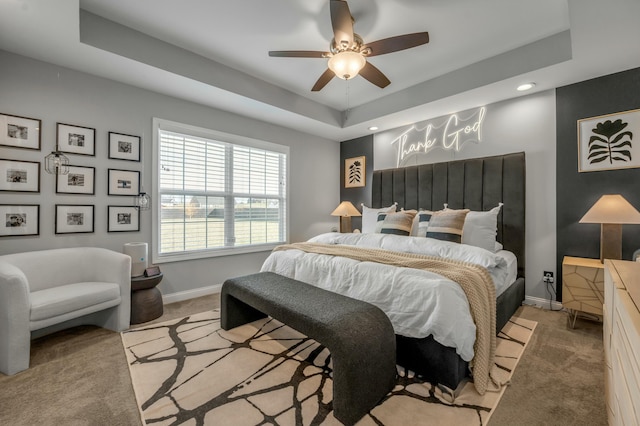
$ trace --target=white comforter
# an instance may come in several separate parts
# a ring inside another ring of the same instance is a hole
[[[408,337],[421,338],[432,335],[436,341],[445,346],[454,347],[462,359],[469,361],[473,358],[476,329],[471,317],[466,296],[458,284],[434,273],[417,269],[401,268],[370,262],[361,262],[346,258],[303,252],[299,250],[286,250],[271,253],[262,266],[262,271],[270,271],[376,305],[388,315],[396,333]],[[311,242],[352,245],[435,256],[471,262],[487,268],[497,284],[511,278],[507,262],[504,256],[476,247],[421,237],[411,237],[382,234],[350,234],[328,233],[312,238]]]

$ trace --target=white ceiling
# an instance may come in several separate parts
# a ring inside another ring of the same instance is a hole
[[[188,0],[0,0],[0,49],[282,125],[335,140],[344,140],[372,133],[366,128],[375,123],[381,130],[521,95],[514,87],[523,82],[536,81],[536,91],[550,89],[594,77],[640,66],[640,0],[348,0],[357,32],[367,42],[412,32],[429,31],[431,41],[426,45],[368,59],[392,81],[383,90],[358,77],[348,82],[335,78],[320,92],[309,91],[326,67],[326,59],[269,58],[268,50],[327,50],[332,36],[328,0],[244,0],[240,1]]]

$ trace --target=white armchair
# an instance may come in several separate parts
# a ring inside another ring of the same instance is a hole
[[[130,282],[131,258],[121,253],[97,247],[79,247],[28,252],[0,256],[0,371],[8,376],[29,368],[30,339],[78,325],[90,324],[120,332],[129,327],[130,313]]]

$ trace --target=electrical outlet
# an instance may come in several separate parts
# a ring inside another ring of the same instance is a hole
[[[554,282],[553,273],[553,272],[548,271],[544,271],[543,274],[543,282],[550,284]]]

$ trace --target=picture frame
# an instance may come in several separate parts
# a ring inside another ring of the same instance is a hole
[[[56,175],[56,193],[61,194],[74,194],[95,195],[95,167],[77,166],[71,166],[70,164],[68,174],[64,175]]]
[[[55,234],[86,233],[94,233],[94,215],[95,205],[79,205],[57,204],[55,206]]]
[[[136,232],[140,230],[140,211],[134,206],[124,206],[108,205],[108,221],[107,232]]]
[[[57,146],[58,150],[65,153],[90,156],[95,156],[95,129],[87,127],[61,123],[57,123]]]
[[[617,170],[640,167],[640,109],[626,111],[577,120],[578,142],[578,172],[588,172],[610,170]]]
[[[113,132],[108,132],[109,148],[108,159],[117,159],[140,162],[141,158],[141,137],[137,136]]]
[[[27,236],[35,236],[39,235],[40,211],[40,205],[36,204],[0,204],[0,217],[4,223],[4,226],[0,227],[0,237]]]
[[[25,192],[40,193],[40,162],[31,161],[3,160],[0,160],[0,191],[17,192]]]
[[[139,191],[140,175],[139,171],[112,169],[108,169],[108,195],[138,195]]]
[[[37,150],[41,150],[41,120],[37,119],[8,114],[0,113],[0,146],[15,148]]]
[[[366,156],[361,156],[345,159],[344,176],[344,184],[345,188],[364,187],[366,184]]]

